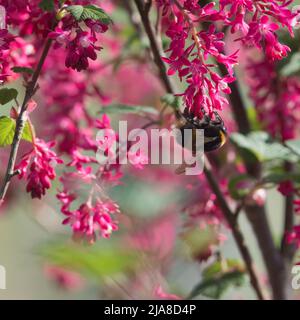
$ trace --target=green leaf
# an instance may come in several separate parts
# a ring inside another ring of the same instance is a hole
[[[3,146],[11,145],[13,140],[15,129],[15,127],[16,125],[14,120],[8,117],[2,116],[4,117],[0,117],[0,147],[5,147]]]
[[[300,174],[295,173],[283,172],[278,172],[276,173],[271,173],[262,178],[263,182],[263,183],[280,184],[281,182],[288,181],[292,181],[296,183],[300,183]]]
[[[203,271],[203,279],[192,291],[189,297],[191,299],[201,294],[214,299],[220,299],[227,289],[233,286],[239,287],[243,285],[245,281],[245,268],[239,261],[231,259],[227,259],[229,260],[217,261],[215,262]]]
[[[289,148],[292,152],[300,156],[300,140],[289,140],[285,142],[285,146]]]
[[[222,270],[225,268],[227,272],[228,271],[233,270],[238,270],[242,272],[245,272],[245,268],[243,264],[238,260],[234,259],[222,259],[224,260],[219,260],[214,262],[203,271],[202,275],[204,279],[208,279],[217,275],[226,271]]]
[[[95,20],[97,20],[105,24],[109,24],[113,22],[112,21],[110,17],[105,13],[105,11],[98,7],[94,5],[88,5],[84,7],[84,10],[82,16],[82,20],[90,19]]]
[[[94,5],[88,5],[84,6],[78,5],[73,5],[66,8],[66,9],[69,13],[73,15],[74,18],[78,21],[84,21],[88,19],[98,21],[104,24],[108,24],[112,23],[112,21],[110,17],[105,13],[105,11],[98,7]]]
[[[22,139],[29,142],[33,142],[32,130],[31,130],[29,122],[27,121],[24,128],[23,132]]]
[[[284,160],[294,162],[298,160],[292,153],[288,148],[276,141],[272,141],[269,135],[265,132],[260,131],[256,131],[246,135],[238,133],[233,133],[230,138],[233,144],[240,150],[242,154],[250,159],[255,159],[260,162],[265,162],[275,160]]]
[[[255,107],[251,106],[246,109],[248,118],[250,122],[251,126],[251,129],[252,127],[254,131],[258,131],[261,130],[261,124],[259,120],[258,119],[256,109]]]
[[[16,89],[10,88],[12,89],[6,88],[2,88],[4,89],[0,89],[0,104],[3,105],[4,105],[13,100],[17,98],[18,94],[18,91]]]
[[[75,19],[75,20],[80,21],[82,16],[83,10],[84,12],[84,7],[80,5],[72,5],[67,8],[67,11],[70,12]]]
[[[204,254],[209,251],[210,246],[213,244],[219,243],[218,242],[217,236],[214,229],[209,226],[203,229],[202,228],[200,233],[199,229],[196,225],[194,228],[190,228],[181,235],[182,240],[189,249],[189,251],[192,257],[196,259]]]
[[[107,106],[103,107],[100,111],[101,114],[135,114],[142,115],[149,114],[158,115],[159,112],[154,108],[150,106],[144,106],[120,104],[114,104]]]
[[[213,299],[220,299],[227,289],[233,286],[239,287],[243,285],[245,281],[245,276],[243,272],[237,271],[230,271],[217,277],[203,281],[195,287],[189,297],[189,299],[192,299],[199,295],[203,295],[209,297]]]
[[[137,254],[133,251],[119,247],[119,245],[111,244],[105,244],[95,245],[91,247],[86,247],[73,244],[70,245],[54,244],[42,248],[41,253],[46,260],[54,264],[64,267],[70,268],[97,278],[98,279],[103,277],[112,276],[124,272],[133,271],[137,265]]]
[[[180,109],[182,103],[181,98],[172,94],[166,94],[161,98],[161,102],[172,107],[176,110]]]
[[[53,0],[43,0],[39,3],[39,7],[43,10],[47,12],[51,12],[54,11],[55,7],[54,2]]]
[[[246,174],[236,176],[229,180],[228,189],[230,194],[233,199],[237,200],[242,199],[249,194],[249,192],[251,188],[254,184],[254,182],[252,178]]]
[[[0,147],[3,147],[12,144],[16,127],[16,122],[14,119],[4,116],[0,118]],[[30,126],[28,122],[26,122],[23,132],[22,139],[32,143],[33,140],[32,133],[30,129]]]
[[[21,67],[18,66],[11,68],[12,71],[16,73],[25,73],[30,74],[30,75],[34,73],[34,70],[31,68],[25,67]]]
[[[281,68],[280,73],[282,76],[286,76],[287,77],[296,74],[300,71],[300,52],[297,52],[292,54],[290,59],[288,63]]]

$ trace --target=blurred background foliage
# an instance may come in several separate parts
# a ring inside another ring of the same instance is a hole
[[[162,177],[161,168],[148,167],[143,171],[133,174],[129,167],[122,184],[110,190],[110,195],[121,207],[123,214],[120,218],[120,231],[114,234],[110,240],[102,239],[93,247],[76,245],[70,239],[70,235],[61,224],[62,218],[55,195],[56,183],[43,202],[30,199],[16,183],[13,191],[17,194],[4,212],[0,211],[0,264],[6,267],[7,275],[7,290],[0,290],[0,299],[65,299],[146,298],[153,297],[153,284],[161,283],[165,290],[176,294],[181,297],[237,299],[243,298],[254,299],[254,295],[244,274],[244,267],[239,261],[239,254],[230,233],[224,228],[223,232],[228,238],[220,248],[215,264],[205,262],[200,265],[195,258],[208,250],[209,245],[215,241],[216,236],[208,226],[200,232],[196,226],[183,231],[184,215],[180,213],[189,196],[188,189],[189,181],[183,178],[171,185],[169,175],[174,174],[172,167]],[[148,46],[147,40],[140,42],[134,29],[130,27],[126,16],[122,10],[118,10],[113,19],[127,26],[122,29],[121,36],[125,41],[123,55],[140,56],[140,52]],[[259,147],[257,141],[262,144],[266,141],[263,137],[254,137],[245,141],[237,134],[231,137],[232,142],[261,160],[265,160],[273,152],[291,158],[280,147],[272,145],[269,149]],[[281,212],[284,205],[282,197],[274,190],[269,190],[267,201],[268,212],[274,236],[279,242],[282,230],[282,219]],[[293,54],[278,66],[278,72],[287,75],[300,73],[299,38],[292,40],[286,40],[293,49]],[[240,215],[241,226],[259,270],[263,281],[264,267],[250,227],[245,217]],[[161,92],[159,85],[153,95],[140,99],[139,104],[159,108]],[[239,83],[248,106],[248,112],[255,129],[259,130],[260,126],[256,119],[255,111],[247,97],[247,88],[242,80]],[[116,107],[110,109],[110,113],[116,124],[123,116]],[[101,113],[101,107],[94,101],[89,101],[90,108]],[[142,249],[137,245],[135,240],[144,237]],[[1,114],[8,114],[10,105],[2,109]],[[22,90],[19,82],[10,86]],[[121,64],[120,61],[115,63],[116,73]],[[237,69],[238,76],[243,77],[242,70]],[[103,87],[109,87],[110,83],[103,83]],[[127,285],[132,283],[130,293]],[[132,120],[139,115],[130,115]],[[258,150],[264,150],[266,154],[261,154]],[[124,86],[121,90],[131,90]],[[125,113],[132,113],[128,108]]]

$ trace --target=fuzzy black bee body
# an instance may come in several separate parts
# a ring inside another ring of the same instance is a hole
[[[185,135],[188,129],[192,129],[189,131],[191,132],[190,137],[194,143],[195,139],[196,131],[198,129],[204,129],[204,152],[210,152],[216,150],[222,147],[226,143],[227,137],[227,131],[223,121],[219,114],[216,112],[214,112],[214,119],[213,119],[205,113],[202,119],[194,117],[189,111],[185,110],[181,119],[180,119],[177,127],[180,129],[182,138],[181,144],[184,148]],[[196,148],[192,142],[193,148],[193,152],[196,152]]]

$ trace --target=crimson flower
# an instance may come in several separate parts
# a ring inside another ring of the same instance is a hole
[[[15,167],[15,170],[20,170],[19,179],[26,178],[28,182],[26,187],[27,192],[31,193],[32,198],[41,198],[51,186],[51,181],[55,179],[56,175],[54,168],[55,165],[64,162],[50,149],[56,144],[53,142],[47,143],[40,139],[36,138],[34,144],[33,150],[23,156],[20,163]]]

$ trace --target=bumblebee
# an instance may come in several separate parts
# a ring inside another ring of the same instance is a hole
[[[204,150],[206,153],[209,152],[214,151],[222,147],[226,143],[227,137],[227,131],[224,122],[219,114],[215,110],[212,119],[203,109],[203,118],[201,119],[195,116],[186,109],[185,109],[178,123],[177,128],[179,128],[181,132],[181,139],[180,143],[184,148],[184,143],[185,139],[186,129],[191,129],[191,134],[193,149],[193,153],[195,153],[197,148],[194,144],[195,141],[196,129],[204,129]]]

